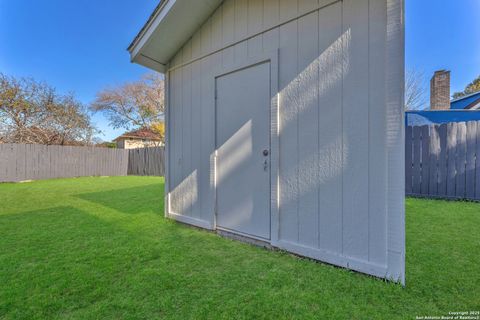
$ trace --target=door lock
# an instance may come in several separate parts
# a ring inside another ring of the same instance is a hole
[[[264,151],[263,149],[263,154],[266,158],[269,154],[269,150],[267,149],[266,149]]]

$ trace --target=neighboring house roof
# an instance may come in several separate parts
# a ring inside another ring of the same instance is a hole
[[[475,110],[437,110],[431,111],[430,109],[426,111],[406,111],[405,121],[407,126],[419,126],[433,124],[440,124],[456,122],[480,121],[480,112]]]
[[[142,139],[157,141],[161,141],[161,137],[157,133],[150,129],[146,128],[142,128],[140,129],[128,132],[125,133],[115,139],[114,141],[116,141],[124,139]]]
[[[451,109],[454,110],[459,110],[466,109],[475,110],[480,109],[480,91],[475,93],[474,93],[461,98],[452,100],[451,103]]]
[[[208,18],[221,3],[223,0],[161,0],[147,22],[128,48],[131,57],[131,61],[160,72],[165,72],[167,64],[171,59],[192,35]]]

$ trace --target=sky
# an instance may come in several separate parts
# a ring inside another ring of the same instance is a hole
[[[130,62],[129,54],[126,49],[156,7],[158,0],[25,0],[0,0],[0,72],[20,77],[32,77],[40,81],[44,81],[55,87],[61,93],[74,92],[81,102],[88,104],[94,100],[96,93],[102,89],[138,79],[150,70]],[[93,119],[97,127],[104,133],[98,137],[108,142],[123,133],[122,129],[114,130],[108,126],[108,121],[98,113]]]
[[[40,1],[28,0],[0,0],[0,72],[19,77],[32,77],[40,81],[44,81],[56,87],[60,93],[74,92],[79,100],[86,104],[93,101],[97,92],[103,89],[137,79],[149,72],[146,68],[130,63],[126,49],[148,18],[157,4],[159,0],[44,0]],[[452,71],[452,92],[461,91],[469,83],[480,74],[480,0],[406,0],[406,69],[415,69],[425,74],[427,82],[435,70],[447,69]],[[107,119],[97,113],[94,117],[94,122],[104,133],[99,137],[106,141],[112,140],[124,131],[109,128]]]
[[[469,83],[480,75],[480,0],[406,0],[406,14],[405,18],[406,32],[406,68],[416,70],[424,74],[428,83],[434,71],[444,69],[451,71],[451,93],[462,91]],[[426,88],[429,89],[429,83]]]

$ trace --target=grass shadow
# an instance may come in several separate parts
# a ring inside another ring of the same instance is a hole
[[[0,318],[54,318],[62,314],[67,314],[73,310],[91,305],[95,299],[106,299],[95,287],[104,285],[111,272],[115,272],[117,252],[127,245],[129,239],[114,227],[83,211],[70,206],[62,206],[0,216],[0,284]]]
[[[157,184],[128,188],[81,194],[76,195],[78,198],[99,204],[118,211],[128,214],[135,214],[149,212],[163,214],[164,191],[162,182],[162,185]]]

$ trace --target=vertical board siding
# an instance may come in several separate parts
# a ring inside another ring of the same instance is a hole
[[[89,147],[57,146],[17,144],[0,144],[0,182],[16,182],[28,180],[35,180],[61,178],[68,178],[86,176],[123,176],[127,175],[129,155],[127,150],[119,149],[112,149]]]
[[[313,247],[318,247],[318,229],[319,225],[318,218],[318,194],[319,190],[318,177],[318,148],[319,130],[318,121],[319,117],[318,94],[319,71],[317,58],[319,54],[318,19],[318,12],[314,12],[299,19],[298,24],[298,91],[306,93],[299,96],[298,125],[299,185],[299,202],[298,206],[299,226],[299,243]]]
[[[219,67],[228,67],[260,54],[278,50],[279,126],[279,241],[328,253],[345,260],[335,263],[347,266],[348,258],[382,267],[387,265],[387,223],[392,224],[387,218],[389,197],[387,191],[391,182],[388,163],[392,147],[388,148],[387,123],[389,118],[387,100],[387,1],[383,0],[225,0],[171,62],[170,79],[171,115],[171,152],[169,161],[172,180],[170,191],[172,213],[192,217],[215,224],[214,158],[215,150],[214,70]],[[413,146],[404,158],[412,170],[411,180],[407,182],[411,190],[422,191],[422,181],[428,181],[433,171],[413,182],[413,171],[422,174],[421,154],[416,153]],[[415,148],[422,151],[422,133],[411,130],[411,140],[417,138]],[[429,185],[423,184],[423,189],[434,190]],[[441,178],[440,167],[437,176]]]
[[[208,36],[203,42],[209,41],[214,42],[218,37],[222,39],[220,46],[213,46],[208,52],[203,46],[201,52],[193,52],[190,61],[184,61],[172,59],[169,65],[171,68],[175,68],[205,57],[220,49],[224,48],[226,56],[233,56],[234,52],[239,50],[244,51],[248,50],[249,42],[260,41],[256,36],[263,35],[264,31],[276,26],[286,23],[300,16],[317,11],[335,3],[340,2],[340,0],[225,0],[215,11],[207,21],[195,33],[192,38],[200,34]]]
[[[192,105],[191,114],[192,118],[191,127],[191,155],[192,159],[191,174],[190,178],[191,182],[190,188],[191,192],[191,196],[192,216],[199,219],[201,215],[201,210],[200,184],[199,180],[201,164],[201,142],[203,126],[202,125],[201,102],[202,95],[201,88],[201,63],[195,62],[192,66],[191,73],[192,71]]]
[[[263,18],[264,0],[248,0],[248,13],[247,34],[256,34],[260,33],[263,29]],[[260,34],[248,40],[247,47],[248,45],[248,56],[250,57],[260,55],[263,51],[263,36],[264,35]]]
[[[183,132],[182,128],[183,124],[182,117],[183,110],[182,97],[182,82],[183,78],[182,73],[182,69],[178,69],[171,72],[171,79],[170,83],[172,83],[171,89],[172,105],[170,109],[173,112],[171,117],[173,125],[172,133],[170,142],[173,150],[170,161],[172,174],[171,199],[171,210],[174,212],[182,212],[183,200],[183,194],[180,190],[183,176],[182,171],[183,161],[182,157],[183,147]],[[181,61],[179,55],[174,61]]]
[[[192,102],[193,98],[192,93],[192,71],[193,65],[189,64],[182,68],[183,72],[182,92],[183,100],[182,126],[183,134],[183,147],[182,151],[183,157],[182,183],[184,184],[183,201],[183,207],[182,212],[188,216],[192,216],[192,205],[193,201],[192,196],[192,180],[194,177],[192,169],[193,156],[192,151]],[[191,38],[185,45],[183,49],[183,62],[186,63],[192,59],[192,42]]]
[[[369,117],[368,121],[369,147],[368,164],[369,162],[369,183],[368,194],[369,198],[368,233],[368,260],[379,265],[386,265],[387,262],[385,253],[387,249],[386,242],[387,231],[385,227],[387,219],[387,160],[386,137],[378,132],[386,132],[386,109],[384,104],[386,100],[386,79],[384,70],[381,68],[370,68],[369,73],[369,107],[368,111]],[[374,66],[385,62],[386,40],[384,31],[384,27],[387,23],[386,10],[387,6],[385,0],[370,0],[369,3],[369,66]]]
[[[318,116],[319,126],[318,130],[319,180],[319,248],[331,252],[342,252],[342,202],[343,170],[342,107],[343,51],[342,22],[342,6],[340,2],[319,11],[319,24],[318,28],[319,42],[319,55],[318,59],[319,69],[319,109]]]
[[[245,60],[248,55],[248,41],[241,41],[241,40],[246,38],[248,34],[248,0],[235,0],[234,31],[234,38],[236,42],[240,41],[234,47],[234,61],[238,63]]]
[[[215,206],[215,196],[214,189],[215,179],[214,175],[215,153],[215,128],[212,122],[215,118],[215,106],[212,102],[215,98],[215,88],[214,81],[202,81],[202,95],[201,99],[202,115],[202,164],[200,175],[201,195],[202,210],[201,215],[201,219],[209,221],[213,224],[214,219],[213,214]],[[217,54],[201,60],[201,65],[202,75],[213,79],[213,66],[222,64],[222,54]]]
[[[264,0],[248,0],[248,9],[247,7],[248,13],[247,34],[251,35],[252,34],[256,34],[262,32],[264,29],[263,20]]]
[[[405,178],[406,182],[405,191],[406,195],[459,199],[478,200],[480,195],[479,158],[480,154],[478,122],[463,122],[417,127],[407,127],[405,144],[406,154],[406,161]],[[413,181],[413,189],[408,185]]]
[[[298,22],[294,21],[280,27],[280,46],[282,49],[280,53],[279,60],[280,124],[279,154],[280,160],[279,169],[280,191],[280,224],[279,237],[284,240],[298,243],[298,201],[299,197],[298,186],[298,114],[298,82],[296,79],[298,67]],[[281,13],[284,14],[285,6],[281,6]]]
[[[346,0],[343,3],[343,34],[347,35],[348,40],[344,42],[344,51],[345,59],[349,62],[344,64],[343,87],[343,141],[344,145],[343,160],[344,169],[343,182],[343,254],[364,260],[368,260],[368,216],[369,210],[368,206],[369,166],[368,162],[369,148],[369,81],[369,62],[368,55],[369,49],[368,36],[368,1]]]
[[[280,20],[283,21],[287,21],[295,18],[298,17],[298,0],[281,0],[279,1],[280,13]]]
[[[313,10],[317,9],[319,4],[319,0],[298,0],[298,11],[299,15],[302,15],[310,12]]]
[[[279,24],[280,18],[280,0],[264,0],[263,20],[264,28],[265,29],[269,29]]]
[[[228,0],[224,2],[223,7],[222,31],[223,36],[222,47],[227,49],[222,50],[222,65],[227,66],[234,62],[234,51],[232,47],[226,48],[227,46],[235,41],[235,0]]]
[[[215,12],[212,16],[211,23],[211,43],[212,47],[208,49],[208,38],[208,34],[205,34],[205,41],[202,41],[202,53],[205,55],[209,53],[209,49],[213,51],[218,50],[222,47],[223,35],[223,30],[222,26],[223,22],[223,4]]]

